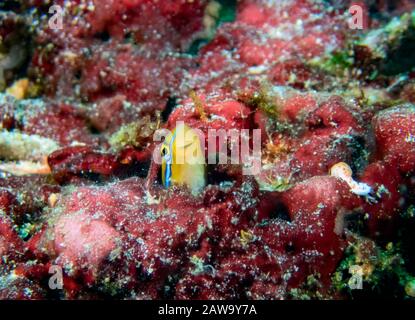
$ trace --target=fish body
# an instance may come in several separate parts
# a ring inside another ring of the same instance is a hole
[[[203,146],[200,139],[196,132],[185,124],[179,124],[166,138],[161,148],[162,166],[161,164],[162,178],[162,183],[167,189],[173,185],[185,185],[191,190],[193,194],[198,194],[206,186],[206,165]]]

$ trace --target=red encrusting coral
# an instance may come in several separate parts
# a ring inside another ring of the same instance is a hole
[[[366,110],[357,102],[334,93],[307,91],[311,88],[327,88],[324,71],[314,68],[309,61],[346,48],[347,23],[344,18],[313,1],[272,1],[246,0],[238,2],[235,22],[220,25],[212,39],[194,55],[189,54],[192,43],[203,36],[209,3],[202,1],[105,0],[91,2],[88,7],[81,1],[68,1],[63,30],[57,32],[41,25],[36,33],[36,45],[29,69],[41,78],[45,89],[43,99],[19,101],[11,98],[1,98],[0,126],[9,133],[20,132],[31,138],[40,136],[56,143],[57,149],[45,155],[50,171],[50,176],[5,177],[0,180],[0,251],[5,267],[0,272],[0,298],[39,299],[56,295],[66,299],[111,297],[134,299],[290,299],[314,278],[314,291],[319,298],[336,296],[332,284],[332,277],[349,243],[346,219],[357,213],[365,221],[368,231],[364,235],[374,240],[391,239],[396,235],[400,214],[414,202],[407,190],[412,190],[415,167],[415,107],[409,104],[388,108],[376,106]],[[261,173],[255,177],[244,176],[240,165],[208,165],[207,184],[201,195],[192,195],[186,187],[161,188],[158,168],[151,157],[158,144],[151,137],[156,128],[174,129],[180,121],[208,136],[209,130],[260,129],[264,155]],[[370,186],[373,194],[356,194],[345,181],[330,175],[330,167],[344,161],[352,167],[355,179]],[[63,268],[63,291],[53,292],[47,287],[48,271],[54,264]],[[144,137],[130,124],[149,128]]]

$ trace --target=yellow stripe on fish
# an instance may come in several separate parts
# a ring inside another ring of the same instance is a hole
[[[196,132],[185,124],[179,124],[166,138],[161,148],[162,166],[161,164],[162,176],[162,183],[167,188],[173,185],[184,185],[190,188],[193,194],[199,193],[206,186],[206,165],[203,146],[200,139]]]

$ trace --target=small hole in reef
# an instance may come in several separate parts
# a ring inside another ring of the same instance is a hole
[[[137,176],[141,178],[143,178],[147,177],[148,171],[149,171],[150,163],[149,161],[145,162],[139,162],[141,163],[136,162],[130,165],[124,167],[120,169],[120,171],[116,173],[117,178],[122,179],[126,179],[130,177]]]
[[[368,231],[368,227],[367,222],[364,217],[365,216],[360,213],[354,213],[350,214],[346,214],[344,220],[345,226],[348,230],[353,232],[362,236],[368,236],[369,232]]]
[[[165,123],[168,119],[168,118],[176,106],[177,104],[177,98],[175,97],[169,97],[166,103],[166,105],[164,109],[161,114],[162,119]]]
[[[291,222],[291,221],[288,208],[282,203],[280,202],[279,204],[278,202],[274,209],[270,214],[270,219],[279,219]]]
[[[82,76],[82,71],[80,70],[76,70],[76,72],[74,74],[75,79],[80,80]]]
[[[397,8],[397,3],[394,1],[388,1],[387,4],[387,10],[391,12],[392,11],[396,10]]]
[[[101,132],[98,128],[91,123],[88,123],[88,127],[89,131],[92,135],[99,135]]]
[[[228,182],[232,182],[235,180],[230,176],[226,173],[226,172],[218,170],[218,165],[214,164],[208,164],[207,167],[207,184],[210,185],[220,185],[221,183]]]
[[[97,33],[93,36],[96,38],[105,42],[109,41],[110,39],[110,33],[109,35],[108,31],[105,31]]]
[[[7,0],[2,3],[0,3],[0,10],[5,11],[17,11],[21,9],[21,3],[20,5],[19,1],[11,0]]]
[[[322,120],[322,119],[318,118],[320,119],[316,119],[315,122],[310,124],[309,127],[310,130],[317,130],[326,128],[326,126]]]
[[[295,247],[293,243],[291,242],[290,242],[286,244],[284,248],[285,248],[286,253],[293,253],[295,251]]]
[[[130,31],[129,31],[125,33],[124,36],[124,40],[127,42],[133,40],[133,33]]]

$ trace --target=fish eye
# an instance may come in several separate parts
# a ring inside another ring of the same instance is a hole
[[[168,155],[169,153],[169,151],[167,147],[166,146],[162,146],[161,151],[161,155],[164,156]]]

